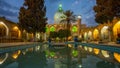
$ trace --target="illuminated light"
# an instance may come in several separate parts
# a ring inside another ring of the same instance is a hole
[[[92,39],[92,32],[90,31],[89,30],[88,35],[89,39]]]
[[[99,37],[99,32],[96,28],[93,32],[93,37],[96,41]]]
[[[59,4],[59,7],[62,7],[62,4]]]
[[[118,21],[113,27],[113,33],[115,40],[118,36],[117,35],[119,34],[120,30],[120,21]]]
[[[82,65],[77,66],[80,68],[82,68]]]
[[[87,40],[87,33],[85,31],[84,35],[84,39]]]
[[[68,44],[68,47],[72,47],[72,45],[70,44]]]
[[[14,30],[18,30],[18,27],[16,26],[12,29]]]
[[[78,19],[81,19],[81,16],[79,14]]]
[[[96,55],[99,54],[100,50],[96,48],[94,48],[94,52]]]
[[[88,47],[89,52],[92,52],[93,48],[92,47]]]
[[[2,22],[0,22],[0,24],[4,25],[6,29],[6,34],[8,37],[9,30],[10,29],[6,26],[7,25]]]
[[[72,54],[74,57],[78,56],[78,51],[77,50],[73,50],[72,53]]]
[[[0,55],[0,64],[3,64],[6,60],[8,57],[8,53],[6,53],[4,58],[3,59]]]
[[[54,32],[55,31],[55,27],[53,26],[51,26],[50,29],[51,32]]]
[[[12,57],[15,59],[17,59],[19,55],[21,52],[20,50],[17,51],[12,54]]]
[[[108,26],[104,26],[101,30],[101,35],[103,39],[106,38],[108,38],[108,33],[109,35],[108,30]]]
[[[120,64],[120,54],[116,53],[114,53],[114,57]]]
[[[55,53],[54,52],[50,52],[50,56],[53,57],[55,56]]]
[[[72,38],[72,36],[70,36],[69,35],[68,40],[71,40]]]
[[[103,56],[107,58],[111,56],[109,54],[108,51],[102,50],[101,52]]]
[[[84,46],[84,48],[87,52],[88,49],[87,46]]]
[[[72,32],[77,32],[78,29],[77,26],[73,26],[72,28]]]

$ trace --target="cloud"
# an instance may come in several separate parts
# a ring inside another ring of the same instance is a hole
[[[18,10],[19,8],[11,5],[4,1],[5,0],[0,0],[0,7],[3,8],[7,8],[11,9]]]
[[[0,16],[3,16],[10,20],[15,21],[13,22],[17,22],[18,18],[17,20],[19,8],[16,7],[11,5],[3,0],[0,0]]]

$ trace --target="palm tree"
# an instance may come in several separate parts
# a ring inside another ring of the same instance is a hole
[[[69,10],[68,10],[64,12],[65,17],[61,17],[63,19],[60,21],[61,24],[62,22],[68,22],[66,23],[66,27],[68,27],[66,28],[67,29],[67,31],[70,31],[70,23],[71,21],[75,21],[75,15],[73,15],[73,12]],[[67,37],[68,38],[68,35],[70,35],[68,34]],[[68,41],[68,39],[66,39]],[[67,33],[68,33],[68,32]]]

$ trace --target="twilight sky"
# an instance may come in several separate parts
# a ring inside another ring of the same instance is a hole
[[[54,15],[55,13],[58,9],[58,5],[61,3],[63,7],[63,10],[69,10],[73,11],[75,15],[81,15],[82,17],[82,22],[83,24],[87,24],[87,26],[92,26],[96,25],[94,18],[95,12],[94,14],[93,7],[96,3],[96,1],[94,0],[45,0],[45,4],[47,8],[46,18],[47,16],[48,18],[48,22],[50,23],[54,23]],[[14,22],[18,22],[18,16],[20,7],[23,5],[24,0],[0,0],[0,16],[4,16],[9,20],[10,20]]]

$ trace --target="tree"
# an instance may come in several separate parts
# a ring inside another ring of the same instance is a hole
[[[94,8],[93,8],[96,14],[95,17],[96,22],[99,23],[103,23],[109,21],[107,20],[112,21],[114,17],[120,17],[120,6],[119,8],[120,4],[119,0],[96,0],[96,4],[98,5],[94,6]]]
[[[46,28],[45,27],[47,23],[45,22],[47,21],[46,14],[46,8],[44,4],[44,0],[25,0],[24,4],[23,5],[20,9],[19,16],[19,25],[21,29],[21,30],[25,30],[30,33],[33,33],[34,35],[34,37],[37,32],[41,32],[42,33],[43,32],[44,33]]]
[[[65,11],[64,13],[66,17],[66,19],[65,17],[62,21],[61,19],[61,22],[66,21],[67,22],[66,26],[67,24],[67,29],[65,31],[67,32],[64,32],[68,35],[65,37],[69,37],[70,26],[70,22],[73,21],[75,21],[75,15],[73,15],[73,12],[69,10]]]
[[[66,29],[60,29],[57,33],[59,38],[62,38],[60,39],[67,37],[69,37],[71,34],[70,30]],[[66,32],[67,32],[67,33],[66,34]]]

